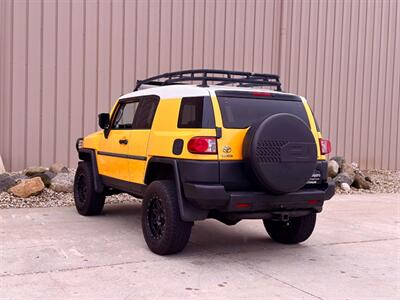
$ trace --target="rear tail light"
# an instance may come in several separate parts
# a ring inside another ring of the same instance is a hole
[[[320,148],[320,152],[322,155],[329,154],[331,151],[331,144],[329,140],[320,138],[319,140]]]
[[[194,137],[189,140],[189,141],[187,145],[188,151],[192,153],[199,154],[217,154],[217,144],[216,137]]]

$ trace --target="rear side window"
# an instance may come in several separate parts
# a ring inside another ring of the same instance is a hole
[[[272,100],[261,98],[227,97],[223,96],[219,96],[218,99],[222,115],[224,127],[227,128],[246,128],[265,119],[266,118],[275,114],[282,113],[289,113],[295,115],[304,121],[309,127],[309,121],[304,106],[302,102],[283,100]]]
[[[210,97],[188,97],[186,98],[182,98],[181,103],[178,121],[178,128],[215,128],[215,123],[214,114]]]
[[[159,97],[155,97],[151,96],[153,97],[149,97],[143,98],[141,99],[133,122],[133,129],[151,129],[151,128],[156,110],[159,102]]]

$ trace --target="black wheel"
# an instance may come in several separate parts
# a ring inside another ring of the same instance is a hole
[[[166,255],[179,252],[184,249],[189,240],[193,223],[181,221],[179,207],[177,200],[177,195],[174,182],[169,180],[153,181],[148,187],[143,198],[142,209],[142,228],[145,240],[151,251],[160,255]]]
[[[101,213],[104,205],[105,199],[105,195],[101,193],[96,193],[94,187],[94,180],[93,175],[91,169],[90,162],[79,162],[78,167],[76,171],[74,183],[74,199],[76,208],[79,214],[87,216],[93,215],[97,215]]]
[[[270,236],[274,241],[285,244],[295,244],[300,243],[308,239],[311,235],[314,229],[316,221],[316,212],[308,215],[299,217],[290,218],[288,222],[268,220],[263,220],[264,226]]]

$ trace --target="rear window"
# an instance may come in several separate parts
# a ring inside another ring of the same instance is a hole
[[[224,127],[227,128],[246,128],[265,119],[266,118],[275,114],[282,113],[289,113],[295,115],[304,121],[309,127],[309,123],[303,103],[299,101],[280,100],[274,99],[257,98],[233,97],[219,96],[218,99],[222,115]]]
[[[185,97],[187,98],[182,98],[181,103],[178,121],[178,128],[215,128],[215,120],[210,97]]]

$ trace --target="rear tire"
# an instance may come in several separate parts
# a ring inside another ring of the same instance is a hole
[[[181,220],[175,184],[170,180],[153,181],[148,187],[144,195],[142,205],[142,228],[145,240],[151,251],[157,254],[162,255],[174,254],[183,250],[189,241],[193,222],[185,222]]]
[[[91,166],[89,162],[85,161],[79,163],[76,171],[74,183],[74,199],[76,208],[79,214],[87,216],[99,215],[101,213],[104,206],[105,199],[105,195],[102,193],[96,193],[94,186],[94,177],[91,170]]]
[[[314,229],[316,222],[316,213],[312,213],[306,216],[296,217],[290,218],[288,222],[268,220],[264,219],[263,221],[265,229],[273,240],[280,243],[287,244],[295,244],[300,243],[308,239],[311,235]]]

